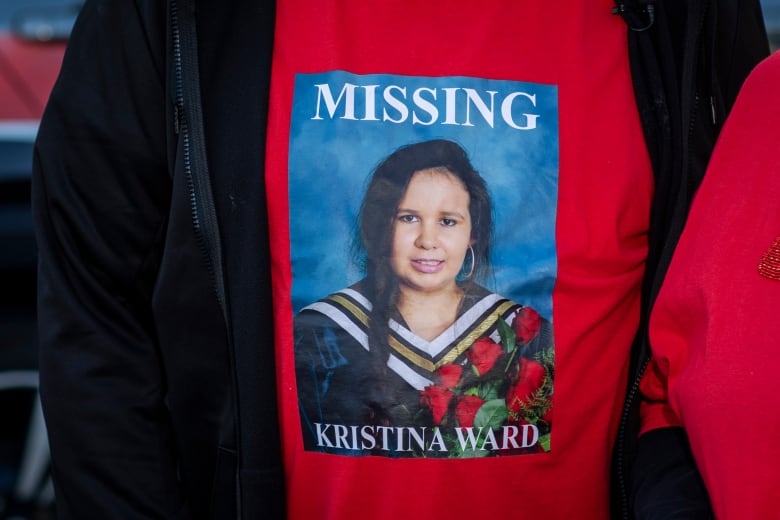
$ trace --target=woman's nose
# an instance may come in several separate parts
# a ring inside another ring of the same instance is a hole
[[[422,224],[419,229],[419,233],[415,242],[415,246],[425,250],[437,248],[437,236],[435,228],[433,226]]]

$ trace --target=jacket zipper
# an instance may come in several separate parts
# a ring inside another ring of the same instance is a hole
[[[211,276],[217,299],[226,325],[229,323],[226,303],[224,278],[222,264],[221,243],[217,224],[216,209],[210,188],[208,174],[193,168],[193,157],[199,158],[201,170],[207,167],[205,160],[206,155],[205,144],[202,134],[203,129],[199,121],[189,121],[184,107],[185,99],[193,100],[200,97],[199,92],[192,92],[196,87],[192,81],[184,81],[184,59],[181,45],[196,45],[191,39],[182,43],[177,4],[177,0],[170,0],[176,89],[175,116],[183,148],[184,168],[188,183],[191,213],[197,239],[201,252],[207,260],[208,270]],[[201,108],[192,102],[189,114]],[[193,136],[196,131],[199,135]]]
[[[188,12],[188,19],[182,24],[177,0],[169,1],[175,89],[174,118],[174,130],[182,142],[183,166],[187,181],[192,221],[199,250],[203,256],[224,321],[232,376],[233,416],[235,441],[238,455],[241,442],[235,355],[226,296],[221,244],[216,211],[206,157],[205,140],[200,102],[199,71],[197,60],[197,42],[194,15]],[[237,520],[242,519],[241,491],[239,472],[235,473],[235,493]],[[183,9],[194,9],[191,0],[182,0]],[[240,467],[240,459],[237,455],[237,468]],[[189,74],[185,80],[185,65]]]
[[[650,362],[650,356],[645,356],[645,358],[637,371],[630,389],[626,397],[620,422],[617,437],[617,457],[616,466],[618,474],[619,484],[621,495],[621,499],[622,519],[629,520],[631,516],[629,509],[629,499],[624,468],[624,458],[626,427],[630,410],[639,388],[641,380],[646,369]]]
[[[629,520],[632,516],[629,510],[629,494],[626,483],[626,476],[624,471],[625,453],[625,435],[630,412],[637,396],[640,383],[645,371],[651,360],[649,344],[642,343],[639,348],[645,347],[645,351],[639,353],[644,357],[635,374],[624,404],[617,435],[617,454],[616,467],[621,498],[622,519]],[[693,137],[696,121],[696,111],[698,107],[700,97],[696,86],[696,79],[697,69],[690,64],[684,64],[683,70],[689,70],[694,76],[683,84],[681,103],[681,111],[688,116],[688,129],[683,158],[686,162],[686,170],[690,172],[691,156],[691,142]],[[694,38],[686,38],[686,49],[687,55],[692,60],[699,59],[695,49],[700,46],[699,40],[702,36],[704,23],[711,1],[702,0],[699,12]],[[692,180],[688,174],[685,185],[681,187],[687,191],[682,195],[689,199],[693,188]],[[663,276],[659,278],[657,273],[653,286],[653,294],[657,295]],[[686,113],[684,103],[693,96],[693,102]],[[649,314],[652,308],[652,301],[648,308],[648,326],[649,324]],[[694,45],[689,44],[694,41]]]

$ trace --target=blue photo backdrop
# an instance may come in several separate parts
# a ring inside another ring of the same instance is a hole
[[[552,321],[552,293],[557,271],[555,237],[559,160],[558,103],[556,86],[467,77],[416,77],[392,75],[358,75],[340,71],[318,74],[301,74],[296,77],[290,137],[289,172],[293,311],[361,279],[364,275],[353,261],[351,246],[358,213],[367,182],[376,165],[400,146],[436,138],[450,139],[460,144],[487,183],[493,201],[495,222],[491,279],[482,285],[519,303],[530,306]]]

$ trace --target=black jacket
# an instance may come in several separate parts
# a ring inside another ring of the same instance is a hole
[[[216,518],[263,518],[282,517],[284,498],[281,464],[277,431],[268,242],[262,223],[267,221],[262,178],[274,4],[256,1],[198,2],[197,47],[188,2],[144,0],[91,0],[86,3],[72,35],[62,69],[43,119],[36,145],[33,202],[40,254],[39,299],[41,392],[49,429],[59,519]],[[214,204],[204,200],[197,180],[208,154]],[[204,256],[218,234],[221,249],[218,264]],[[200,107],[193,97],[196,92],[205,101]],[[214,281],[221,282],[218,298]]]
[[[274,17],[274,3],[260,0],[122,0],[87,0],[73,35],[37,139],[32,199],[40,254],[39,297],[41,395],[49,428],[59,518],[283,518],[284,497],[276,403],[268,234],[260,223],[267,222],[262,172]],[[663,43],[659,28],[684,30],[680,20],[665,20],[658,4],[653,27],[628,39],[636,63],[637,94],[660,187],[653,217],[654,234],[647,294],[654,294],[653,269],[678,233],[678,215],[688,207],[688,179],[698,181],[721,121],[747,71],[768,51],[754,0],[712,1],[708,13],[737,7],[744,16],[719,15],[713,29],[726,38],[673,37],[671,49]],[[659,63],[678,71],[678,77],[659,82],[644,55],[660,42],[664,48]],[[719,118],[714,126],[690,116],[704,109],[693,98],[714,92]],[[717,74],[702,63],[687,77],[687,61],[674,60],[683,47],[689,56],[717,56]],[[665,4],[690,6],[689,21],[707,1],[671,1]],[[647,14],[628,5],[620,13],[643,20]],[[715,39],[730,42],[726,49],[708,50]],[[622,438],[632,437],[628,421]],[[754,42],[745,51],[742,40]]]
[[[615,445],[613,471],[613,517],[666,520],[710,518],[708,500],[688,447],[686,435],[678,428],[670,428],[645,435],[638,443],[639,413],[638,385],[650,356],[647,321],[686,219],[691,201],[702,179],[717,136],[746,76],[759,61],[768,55],[768,42],[759,3],[751,0],[616,0],[616,11],[624,17],[630,28],[628,40],[635,94],[654,171],[655,191],[650,222],[649,249],[643,288],[641,323],[632,349],[626,400]]]

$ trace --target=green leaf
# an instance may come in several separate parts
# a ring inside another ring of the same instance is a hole
[[[489,381],[484,383],[479,387],[479,391],[476,395],[485,401],[489,401],[494,400],[499,398],[498,390],[502,383],[499,379],[495,381]]]
[[[463,392],[463,395],[480,396],[480,389],[477,387],[470,387]]]
[[[551,435],[552,434],[548,433],[541,436],[540,437],[538,441],[539,444],[545,452],[549,452],[551,448]]]
[[[498,318],[498,329],[501,340],[501,343],[505,348],[508,353],[512,353],[516,347],[516,335],[513,329],[505,322],[503,318]]]
[[[504,399],[494,399],[484,403],[479,409],[474,420],[474,427],[499,428],[503,425],[508,418],[509,414]]]

